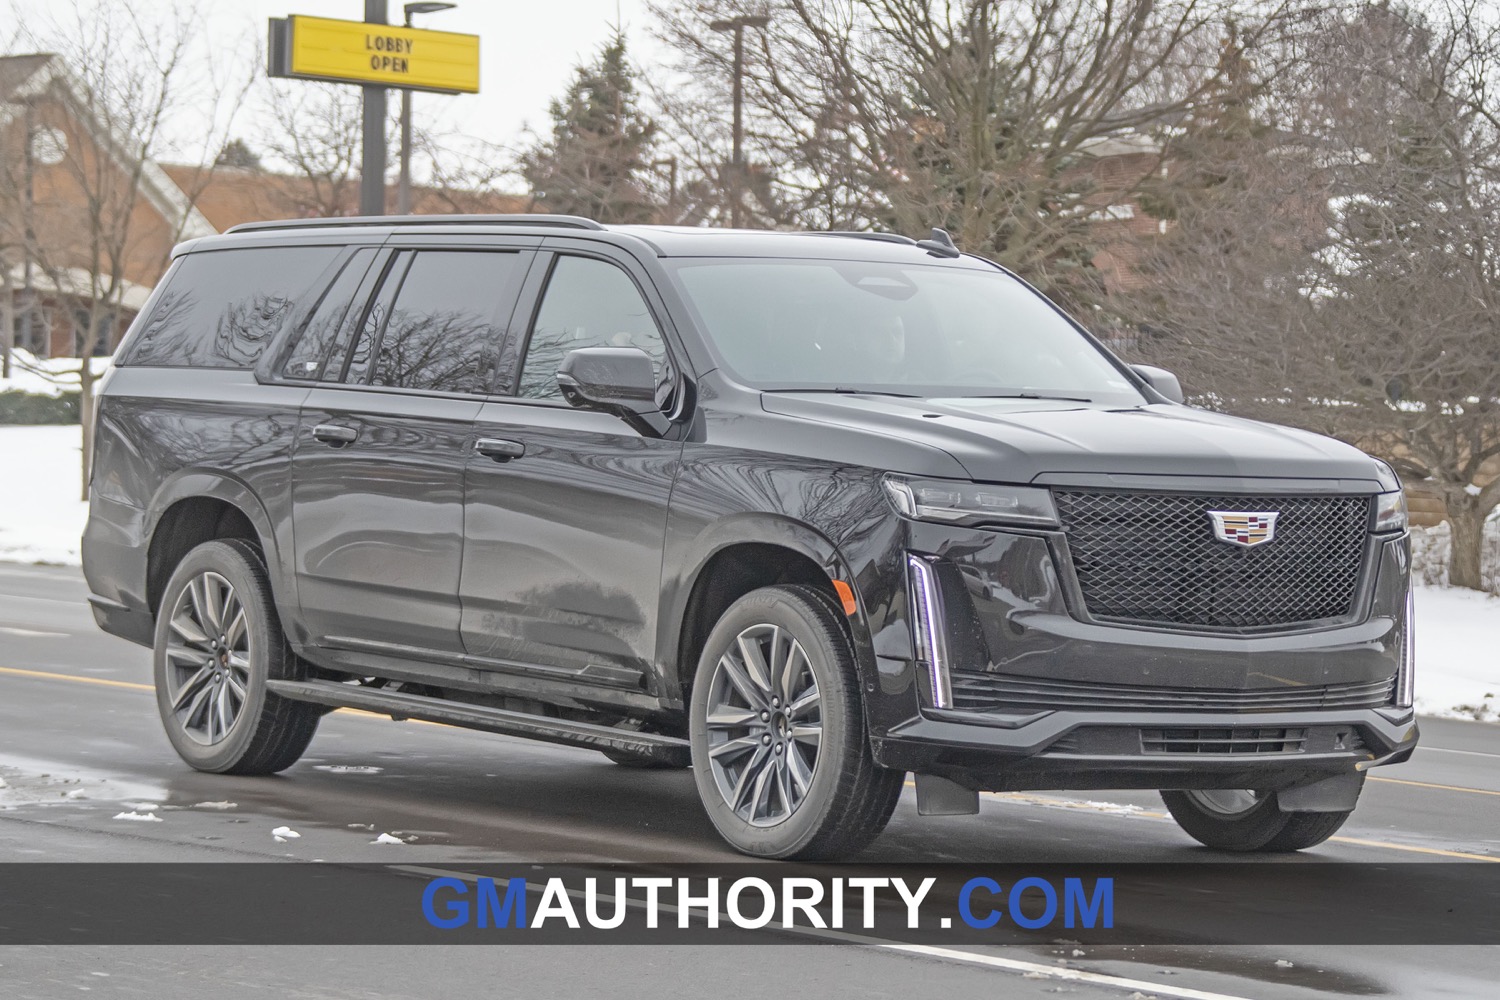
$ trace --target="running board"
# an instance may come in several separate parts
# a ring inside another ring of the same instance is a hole
[[[683,739],[458,702],[331,681],[268,680],[268,690],[287,699],[338,707],[356,708],[401,719],[413,719],[561,744],[622,752],[681,768],[690,765],[690,743]]]

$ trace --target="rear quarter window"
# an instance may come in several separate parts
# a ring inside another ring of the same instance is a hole
[[[341,252],[338,247],[268,247],[196,252],[181,258],[150,313],[118,363],[129,366],[194,367],[252,369],[267,346],[299,308],[321,290],[325,273]]]

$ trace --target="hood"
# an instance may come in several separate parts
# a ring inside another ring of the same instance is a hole
[[[764,393],[761,404],[769,412],[820,422],[861,426],[878,433],[912,440],[947,452],[977,481],[1021,483],[1040,482],[1066,483],[1072,477],[1128,477],[1153,476],[1321,480],[1323,489],[1380,491],[1384,471],[1376,461],[1354,447],[1317,434],[1176,405],[1158,404],[1124,408],[1060,401],[974,398],[926,399],[816,393]]]

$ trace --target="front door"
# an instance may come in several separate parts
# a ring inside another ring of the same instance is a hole
[[[469,653],[484,660],[543,666],[551,675],[606,687],[642,688],[655,656],[661,566],[669,497],[679,462],[682,443],[643,436],[615,416],[575,409],[564,402],[553,377],[564,355],[571,349],[595,346],[634,346],[653,356],[665,399],[675,379],[660,329],[639,283],[619,262],[595,256],[561,254],[551,260],[546,286],[514,365],[514,396],[487,401],[478,414],[466,488],[466,547],[460,584],[463,640]]]

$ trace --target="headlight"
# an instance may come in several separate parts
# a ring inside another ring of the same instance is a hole
[[[1372,531],[1379,533],[1386,533],[1406,530],[1408,524],[1406,499],[1403,491],[1399,491],[1377,494]]]
[[[968,525],[1058,526],[1058,520],[1049,490],[1039,488],[944,480],[921,480],[890,474],[884,478],[884,484],[893,505],[900,514],[919,520]]]

